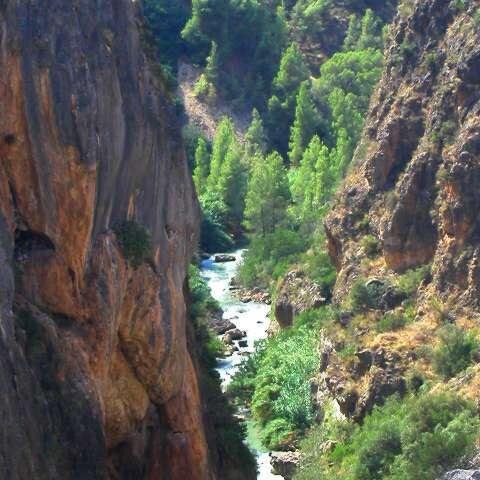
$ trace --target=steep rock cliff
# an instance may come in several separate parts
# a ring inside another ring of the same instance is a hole
[[[95,479],[99,478],[204,479],[213,477],[204,431],[197,373],[187,346],[186,306],[183,291],[187,267],[197,236],[198,209],[185,158],[176,118],[160,77],[154,75],[141,49],[141,25],[137,3],[126,0],[1,0],[0,7],[0,359],[2,434],[0,440],[0,477],[12,479]],[[153,246],[151,257],[136,268],[125,259],[112,227],[129,218],[150,232]]]
[[[403,2],[396,22],[392,25],[386,52],[386,64],[384,74],[373,100],[363,137],[355,155],[354,164],[326,222],[329,250],[339,272],[335,293],[337,301],[343,299],[354,279],[360,276],[386,276],[425,264],[432,264],[434,295],[453,298],[468,306],[477,306],[480,291],[478,234],[480,225],[478,215],[479,196],[478,183],[480,168],[480,66],[478,2],[449,2],[445,0]],[[364,239],[367,234],[377,241],[380,253],[373,261],[369,261]]]

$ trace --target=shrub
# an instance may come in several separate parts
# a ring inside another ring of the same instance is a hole
[[[255,236],[252,240],[248,250],[244,256],[239,269],[238,277],[242,284],[248,287],[261,286],[268,287],[270,281],[278,279],[281,275],[285,273],[289,266],[299,260],[300,254],[304,252],[307,245],[306,240],[300,233],[286,229],[277,229],[276,231],[263,237],[259,237]]]
[[[452,466],[472,450],[479,429],[480,423],[472,404],[453,394],[439,393],[426,393],[418,396],[410,396],[403,400],[392,398],[382,407],[377,407],[365,418],[364,423],[349,431],[344,429],[347,434],[332,436],[337,443],[331,451],[319,448],[319,443],[308,439],[303,442],[302,447],[304,455],[299,470],[295,476],[295,480],[312,480],[332,478],[340,478],[348,480],[432,480],[438,478],[445,469]],[[323,440],[320,432],[315,429],[311,433]]]
[[[436,372],[447,379],[456,375],[467,368],[471,364],[473,355],[478,349],[479,345],[476,339],[472,333],[467,333],[454,325],[447,325],[441,329],[439,333],[441,344],[434,352],[433,360]]]
[[[328,300],[332,297],[332,290],[335,284],[336,278],[336,270],[332,263],[329,255],[325,248],[315,249],[312,255],[304,255],[300,260],[305,263],[305,270],[309,277],[315,282],[321,286],[323,296]]]
[[[216,95],[215,88],[208,80],[204,73],[199,78],[194,87],[194,95],[201,100],[208,101],[206,102],[212,103],[215,101]]]
[[[447,146],[453,143],[455,139],[455,135],[457,128],[457,126],[455,122],[451,120],[448,120],[443,122],[440,126],[433,131],[432,136],[432,143],[436,145],[443,146]]]
[[[361,240],[361,245],[366,255],[371,258],[372,257],[376,256],[380,251],[380,243],[378,239],[372,235],[367,235]]]
[[[220,310],[220,305],[211,295],[211,293],[207,283],[201,276],[199,268],[195,265],[189,265],[188,280],[190,296],[190,306],[191,314],[195,317],[203,316],[209,313],[210,310]]]
[[[425,64],[429,71],[433,72],[431,73],[436,73],[438,69],[438,54],[435,52],[429,52],[425,57]]]
[[[406,297],[410,297],[415,295],[420,285],[430,274],[430,264],[425,266],[421,266],[417,268],[408,270],[397,278],[397,291]]]
[[[152,244],[150,234],[146,228],[134,221],[124,221],[113,228],[118,240],[120,247],[125,258],[133,267],[137,267],[149,257],[152,255]]]
[[[379,281],[374,281],[366,282],[364,278],[359,278],[352,286],[349,296],[349,302],[353,310],[357,312],[361,312],[367,309],[379,309],[382,296],[384,295],[389,285]]]
[[[282,418],[277,418],[266,424],[260,435],[260,439],[265,447],[271,450],[280,450],[287,447],[294,436],[295,427],[286,420]]]
[[[253,360],[246,360],[234,377],[228,392],[239,400],[248,402],[251,397],[251,409],[254,420],[258,423],[263,443],[269,448],[282,448],[311,425],[314,417],[310,387],[310,380],[318,369],[319,357],[317,346],[320,326],[334,321],[334,313],[331,308],[325,307],[320,309],[308,311],[296,317],[293,326],[280,332],[257,345]]]
[[[398,312],[387,312],[381,319],[377,324],[376,328],[378,332],[385,332],[397,330],[404,327],[407,323],[407,320],[403,314]]]
[[[452,6],[456,13],[460,13],[465,11],[466,9],[466,1],[464,0],[453,0],[452,2]]]

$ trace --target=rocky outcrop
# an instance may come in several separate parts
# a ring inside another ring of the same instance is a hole
[[[479,99],[479,48],[480,32],[475,16],[475,2],[466,2],[464,9],[455,3],[441,0],[415,1],[410,8],[403,8],[392,28],[386,51],[386,67],[378,90],[373,99],[364,134],[354,158],[354,166],[325,223],[330,254],[339,272],[334,296],[338,300],[344,297],[354,279],[360,276],[381,276],[391,272],[401,272],[420,265],[432,263],[433,285],[438,295],[451,296],[468,305],[477,305],[480,290],[478,238],[479,229],[478,208],[480,198],[477,187],[480,172]],[[370,262],[362,248],[362,238],[367,234],[377,238],[382,251],[376,261]]]
[[[292,479],[299,464],[300,460],[300,452],[296,451],[290,451],[286,452],[272,452],[270,455],[270,462],[272,466],[272,473],[282,476],[286,480],[290,480]]]
[[[441,480],[480,480],[480,470],[454,470],[449,472],[447,472],[443,477],[442,475]]]
[[[278,292],[275,301],[274,307],[275,317],[277,321],[282,328],[286,328],[292,325],[294,316],[309,309],[320,307],[326,303],[326,299],[324,298],[321,286],[313,282],[301,270],[292,270],[283,277],[277,290]]]
[[[204,430],[203,411],[194,357],[187,346],[186,306],[183,291],[188,263],[197,238],[198,209],[173,108],[161,78],[155,75],[141,49],[143,27],[136,3],[128,0],[76,0],[5,0],[0,5],[0,359],[2,435],[0,439],[0,477],[13,480],[38,479],[214,479]],[[150,233],[152,248],[147,260],[134,267],[126,258],[113,227],[128,219]]]

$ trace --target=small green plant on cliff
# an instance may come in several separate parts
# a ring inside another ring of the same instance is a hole
[[[478,352],[479,344],[473,333],[464,331],[455,325],[446,325],[440,330],[439,334],[441,342],[440,346],[434,351],[433,360],[434,367],[437,373],[447,379],[453,377],[467,368],[472,363],[474,354]]]
[[[379,321],[376,326],[376,330],[381,333],[391,331],[398,330],[404,327],[407,323],[407,318],[403,313],[399,312],[387,312]]]
[[[146,228],[134,221],[124,221],[113,228],[116,235],[123,254],[125,258],[133,267],[137,267],[152,255],[152,244],[150,234]]]
[[[382,407],[378,407],[359,425],[350,430],[338,426],[338,420],[332,423],[338,427],[333,432],[333,446],[329,449],[325,448],[326,439],[322,439],[322,426],[312,431],[317,440],[310,438],[304,441],[302,445],[303,457],[300,468],[295,476],[295,480],[317,480],[331,478],[340,478],[348,480],[434,480],[448,468],[472,450],[480,425],[478,417],[472,404],[453,394],[439,393],[427,393],[405,399],[392,398]]]
[[[428,278],[430,274],[431,265],[426,265],[411,269],[410,269],[401,275],[398,275],[396,289],[397,287],[398,292],[408,298],[416,294],[417,291],[422,282]]]
[[[374,280],[372,281],[367,281],[363,278],[359,278],[353,284],[349,294],[347,302],[354,311],[359,313],[369,309],[379,309],[382,296],[384,295],[388,287],[386,283]]]
[[[432,73],[436,73],[438,69],[438,54],[435,52],[430,52],[425,56],[425,60],[424,60],[426,68]]]
[[[366,236],[362,238],[361,245],[366,255],[370,258],[375,257],[380,251],[380,243],[378,239],[372,235],[366,235]]]
[[[457,129],[456,123],[452,120],[445,120],[438,128],[434,130],[431,136],[432,143],[435,145],[444,147],[450,145],[454,142],[455,138],[455,134]]]

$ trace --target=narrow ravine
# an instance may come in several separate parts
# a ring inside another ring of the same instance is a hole
[[[224,312],[224,318],[230,319],[239,329],[246,332],[247,347],[239,347],[237,340],[234,344],[240,349],[232,355],[223,359],[219,359],[217,369],[221,377],[223,389],[227,386],[241,361],[244,356],[252,352],[256,341],[265,338],[267,334],[269,306],[265,304],[250,302],[245,304],[233,296],[230,287],[230,283],[240,263],[243,251],[239,250],[234,253],[236,260],[232,262],[220,263],[213,262],[213,257],[202,262],[201,267],[201,273],[209,285],[213,296],[219,303]],[[279,480],[283,477],[271,473],[271,468],[268,452],[262,449],[256,437],[254,427],[249,424],[249,434],[247,440],[249,446],[256,454],[258,465],[258,480]]]

